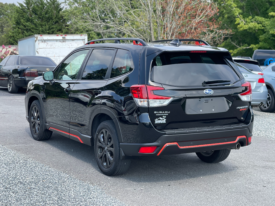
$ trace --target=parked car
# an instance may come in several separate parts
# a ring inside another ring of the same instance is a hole
[[[105,175],[117,175],[126,172],[130,166],[131,156],[155,156],[194,152],[203,162],[212,163],[221,162],[229,156],[231,149],[238,149],[251,143],[253,124],[253,113],[251,107],[251,99],[252,91],[250,82],[246,82],[237,66],[233,62],[230,53],[225,49],[208,46],[182,45],[180,40],[174,40],[169,44],[163,44],[156,42],[149,44],[140,39],[130,38],[115,38],[94,40],[70,53],[53,71],[45,72],[43,77],[37,78],[29,82],[25,99],[26,117],[29,122],[32,137],[37,141],[50,139],[53,131],[84,144],[94,146],[95,158],[99,168]],[[121,44],[122,41],[130,41],[130,44]],[[115,43],[101,43],[106,41],[115,41]],[[83,94],[90,100],[82,99]]]
[[[270,64],[275,62],[275,50],[262,50],[258,49],[260,50],[255,50],[252,57],[253,60],[257,60],[259,63],[262,70],[263,68],[263,70]]]
[[[50,58],[46,57],[32,56],[28,56],[13,55],[6,57],[0,64],[0,86],[7,87],[10,93],[14,93],[18,92],[18,89],[22,87],[22,88],[26,88],[29,81],[34,79],[36,77],[41,76],[44,72],[48,71],[52,71],[56,66],[56,65]]]
[[[241,65],[245,67],[251,71],[252,72],[256,74],[263,75],[262,71],[264,71],[260,68],[259,63],[259,62],[255,60],[243,58],[237,57],[233,57],[234,62],[236,62]]]
[[[263,76],[265,80],[265,81],[268,91],[267,101],[266,104],[262,104],[260,107],[260,110],[266,112],[271,112],[275,111],[275,75],[275,63],[272,63],[263,70]]]
[[[268,93],[267,87],[266,86],[265,81],[262,75],[259,75],[254,73],[240,63],[237,63],[235,62],[239,68],[243,75],[246,81],[250,82],[252,90],[252,100],[251,105],[254,106],[258,106],[262,104],[266,104]]]

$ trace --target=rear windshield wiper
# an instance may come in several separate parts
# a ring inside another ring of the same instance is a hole
[[[231,81],[229,80],[212,80],[210,81],[205,81],[201,84],[204,86],[209,85],[209,86],[212,85],[217,85],[215,86],[224,85],[229,85]]]

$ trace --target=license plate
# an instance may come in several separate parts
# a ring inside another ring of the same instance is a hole
[[[203,114],[220,113],[228,111],[229,109],[228,103],[224,97],[215,97],[213,98],[206,98],[188,99],[186,101],[186,105],[185,110],[186,114]]]

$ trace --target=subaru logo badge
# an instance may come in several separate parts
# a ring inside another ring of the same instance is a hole
[[[211,95],[215,92],[211,89],[205,89],[204,92],[206,95]]]

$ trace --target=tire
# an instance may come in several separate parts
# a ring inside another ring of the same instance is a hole
[[[8,79],[8,84],[7,85],[9,94],[10,93],[17,93],[19,88],[15,85],[13,76],[11,74]]]
[[[267,102],[266,104],[261,104],[259,107],[261,111],[266,112],[273,112],[275,109],[275,103],[274,94],[272,90],[270,89],[268,89],[268,93]]]
[[[231,151],[230,149],[225,149],[223,150],[219,150],[203,152],[197,152],[196,155],[198,156],[201,161],[208,163],[218,163],[224,161],[229,155]]]
[[[111,120],[107,120],[107,121],[102,122],[98,127],[94,136],[94,148],[95,158],[97,162],[97,164],[102,173],[108,176],[112,176],[119,175],[123,174],[128,171],[131,161],[128,159],[121,159],[120,154],[120,147],[118,138],[116,130],[114,125],[112,121]]]
[[[29,121],[30,129],[33,139],[34,139],[38,141],[47,140],[51,138],[52,132],[46,128],[45,119],[43,116],[42,110],[40,104],[38,100],[36,100],[32,102],[29,112]]]

